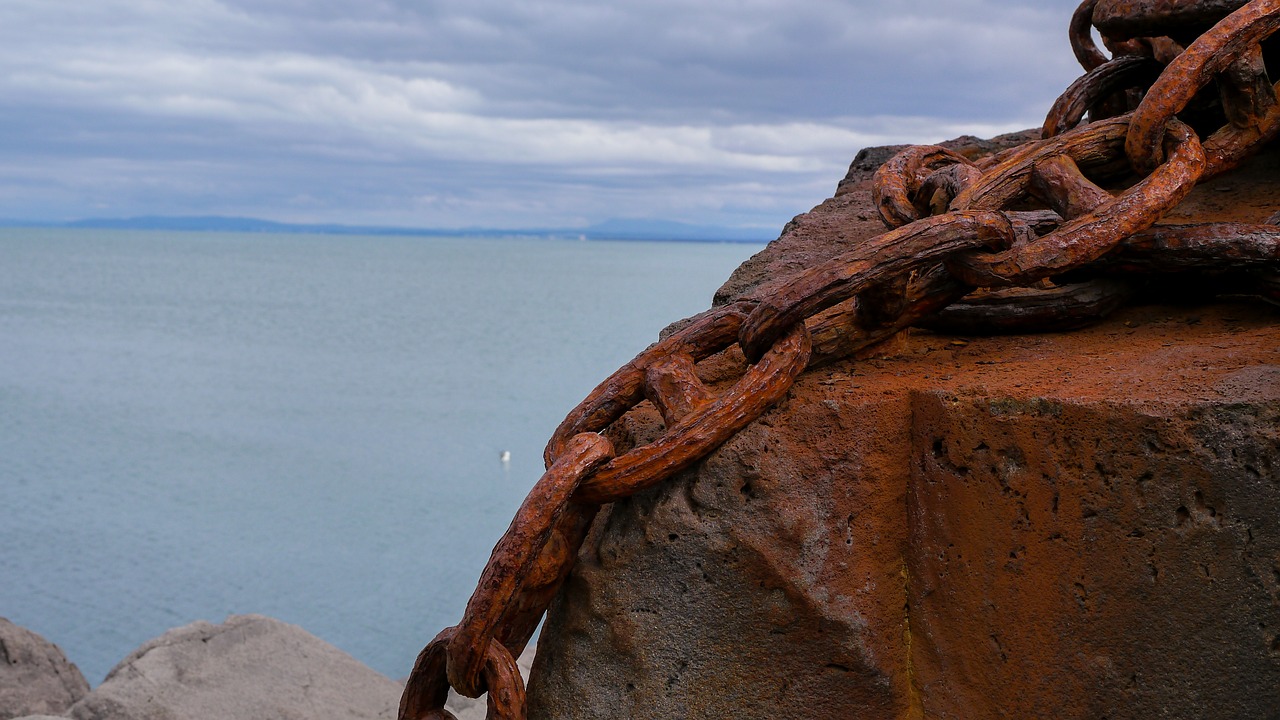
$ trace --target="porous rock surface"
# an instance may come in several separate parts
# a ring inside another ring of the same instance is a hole
[[[69,715],[77,720],[303,720],[394,719],[402,686],[367,667],[345,653],[296,626],[259,615],[231,616],[220,626],[201,621],[169,631],[139,647],[112,670],[101,685],[70,709]]]
[[[684,718],[1280,718],[1280,312],[1254,301],[1208,305],[1137,305],[1095,326],[1071,333],[961,339],[920,331],[884,350],[894,357],[842,362],[805,373],[786,399],[696,467],[655,488],[614,504],[601,513],[546,624],[529,690],[531,718],[679,717]],[[789,224],[782,237],[742,267],[716,296],[723,303],[770,277],[828,257],[880,231],[867,187],[875,153],[863,153],[835,197]],[[1197,190],[1176,217],[1264,221],[1280,201],[1276,147],[1248,167]],[[660,431],[656,414],[641,407],[624,419],[626,433],[640,442]],[[726,375],[736,360],[723,357],[703,374]]]
[[[79,669],[67,659],[60,649],[36,633],[16,625],[5,618],[0,618],[0,720],[36,714],[54,714],[63,712],[87,693],[90,687]]]

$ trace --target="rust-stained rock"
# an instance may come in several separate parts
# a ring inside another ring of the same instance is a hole
[[[1153,306],[1123,311],[1101,326],[1067,335],[975,339],[962,346],[943,336],[914,335],[905,357],[837,366],[803,375],[791,397],[712,455],[698,471],[614,506],[597,525],[544,633],[531,690],[532,718],[725,717],[893,718],[924,717],[1267,717],[1280,703],[1280,325],[1273,311],[1245,304],[1196,309]]]
[[[41,713],[62,713],[83,697],[89,690],[88,683],[78,668],[68,660],[60,648],[33,632],[0,617],[0,718],[6,719]]]
[[[1081,398],[1073,393],[926,393],[913,404],[913,466],[909,495],[908,596],[914,677],[927,718],[1020,717],[1106,717],[1265,718],[1280,712],[1280,378],[1280,333],[1243,333],[1272,347],[1238,341],[1217,309],[1208,321],[1234,349],[1205,352],[1178,346],[1149,350],[1147,367],[1089,362],[1075,371],[1111,375],[1107,396]],[[1151,368],[1198,375],[1204,385],[1190,397],[1168,389]],[[1212,370],[1186,368],[1186,362],[1211,364]]]
[[[803,374],[788,397],[693,470],[603,511],[543,632],[530,689],[531,718],[687,717],[692,718],[1132,718],[1276,718],[1280,688],[1280,312],[1257,301],[1201,305],[1150,304],[1123,309],[1099,325],[1070,333],[963,339],[917,331],[879,352],[896,356],[838,363]],[[724,303],[778,272],[813,263],[883,230],[861,177],[788,227],[782,237],[740,270],[717,296]],[[1174,217],[1260,221],[1274,212],[1280,197],[1274,148],[1253,164],[1192,194]],[[624,420],[625,431],[642,438],[657,432],[657,413],[640,409]],[[701,370],[712,381],[735,361]]]

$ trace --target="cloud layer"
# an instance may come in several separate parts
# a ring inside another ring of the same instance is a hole
[[[9,0],[0,6],[0,90],[8,100],[0,110],[0,217],[38,219],[165,214],[251,215],[275,220],[430,226],[575,226],[621,216],[774,228],[829,194],[853,154],[865,145],[942,139],[966,132],[986,135],[1038,124],[1053,99],[1078,73],[1066,41],[1066,24],[1076,0],[1023,3],[999,0],[734,0],[526,0],[183,0]]]

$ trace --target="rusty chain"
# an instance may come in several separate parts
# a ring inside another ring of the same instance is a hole
[[[1069,32],[1074,53],[1086,71],[1052,106],[1039,139],[975,162],[938,146],[914,146],[887,161],[873,177],[873,196],[888,231],[818,266],[759,286],[737,302],[705,312],[613,373],[576,407],[558,427],[544,451],[548,470],[533,488],[496,546],[459,625],[445,629],[420,653],[401,700],[399,720],[442,720],[455,717],[443,708],[450,687],[472,698],[487,692],[489,720],[525,718],[524,685],[515,662],[572,566],[598,508],[661,482],[700,461],[782,398],[805,368],[840,359],[914,325],[984,332],[1073,328],[1106,314],[1133,292],[1125,279],[1140,272],[1240,272],[1253,293],[1280,302],[1280,212],[1267,223],[1155,224],[1202,180],[1230,171],[1280,133],[1280,84],[1271,84],[1266,65],[1280,54],[1270,38],[1280,26],[1280,0],[1084,0],[1073,16]],[[629,410],[646,399],[658,408],[666,433],[653,442],[618,455],[604,433]],[[717,396],[698,379],[696,363],[737,345],[750,364],[731,389]],[[1092,44],[1095,27],[1112,57]]]

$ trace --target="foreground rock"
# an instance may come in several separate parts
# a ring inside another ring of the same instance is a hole
[[[319,720],[394,719],[402,687],[300,628],[261,615],[232,616],[222,625],[199,622],[172,630],[140,647],[114,668],[100,686],[71,708],[70,716],[80,720],[278,720],[301,718]]]
[[[16,625],[4,618],[0,618],[0,720],[36,714],[61,714],[89,691],[88,683],[75,665],[69,662],[60,649],[37,634]]]
[[[1280,708],[1280,328],[1277,311],[1255,303],[1188,307],[1149,305],[1124,310],[1098,326],[1075,333],[962,340],[920,332],[884,351],[894,358],[843,362],[806,373],[784,401],[693,470],[604,511],[549,618],[530,687],[531,717],[564,719],[621,717],[752,718],[1265,718]],[[822,259],[881,229],[857,165],[837,196],[789,225],[782,238],[736,274],[717,297],[723,302],[773,274]],[[1280,188],[1275,149],[1253,165],[1257,180],[1240,185],[1235,202],[1213,185],[1191,198],[1178,219],[1213,217],[1260,221],[1274,211]],[[637,440],[657,432],[656,414],[636,411],[624,423]],[[727,375],[732,359],[704,371]]]
[[[906,358],[837,366],[804,375],[789,399],[712,455],[698,470],[615,506],[598,522],[561,599],[551,613],[530,690],[533,718],[687,717],[692,718],[994,718],[1268,718],[1280,707],[1280,328],[1273,313],[1231,305],[1194,311],[1159,306],[1132,310],[1093,330],[1062,336],[985,339],[954,347],[945,337],[913,337]]]

